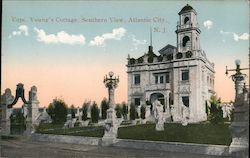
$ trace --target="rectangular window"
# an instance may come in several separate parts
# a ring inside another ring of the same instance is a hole
[[[134,83],[135,85],[139,85],[140,83],[140,75],[138,74],[136,75],[134,75]]]
[[[169,83],[170,81],[170,77],[168,72],[166,75],[166,83]]]
[[[140,98],[135,98],[134,101],[135,105],[138,106],[140,105]]]
[[[164,82],[164,76],[160,76],[160,83],[163,84]]]
[[[155,79],[155,84],[158,84],[158,76],[156,74]]]
[[[182,81],[188,81],[189,79],[189,70],[186,70],[182,71]]]
[[[189,96],[183,96],[182,99],[183,104],[187,107],[189,107]]]

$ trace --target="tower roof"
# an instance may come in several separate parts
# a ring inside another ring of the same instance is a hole
[[[183,7],[179,13],[180,14],[184,13],[185,12],[191,11],[195,11],[192,6],[191,7],[188,3],[187,5]]]

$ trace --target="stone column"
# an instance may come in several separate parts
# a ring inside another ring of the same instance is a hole
[[[14,100],[14,96],[12,96],[11,91],[9,88],[5,90],[5,92],[1,97],[1,103],[2,117],[1,121],[2,133],[3,135],[7,135],[11,134],[11,132],[10,127],[11,129],[10,117],[12,112],[12,108],[8,108],[8,104],[9,106]]]
[[[240,73],[236,73],[236,74],[231,76],[235,84],[235,89],[236,93],[234,107],[234,118],[232,123],[230,126],[232,137],[232,141],[230,145],[230,153],[234,155],[241,156],[245,157],[244,156],[248,155],[249,143],[249,98],[245,99],[245,95],[249,94],[248,93],[244,87],[244,83],[245,77],[244,75]]]
[[[109,108],[107,111],[107,118],[105,121],[105,131],[104,135],[102,139],[102,145],[105,146],[110,145],[116,142],[117,134],[119,123],[119,122],[116,117],[115,105],[114,92],[115,88],[116,88],[119,81],[119,77],[117,78],[113,78],[114,73],[112,72],[109,73],[109,78],[106,76],[104,79],[104,83],[107,88],[108,88],[109,100]]]
[[[165,112],[164,116],[165,118],[165,122],[170,122],[171,120],[170,110],[169,105],[169,94],[168,92],[165,98]]]

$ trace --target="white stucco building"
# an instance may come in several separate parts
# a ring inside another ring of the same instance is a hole
[[[183,104],[189,108],[190,113],[189,122],[199,122],[207,119],[206,112],[206,103],[214,92],[214,64],[207,59],[205,52],[201,49],[200,42],[200,36],[201,30],[200,30],[197,18],[197,12],[189,5],[185,5],[179,13],[179,19],[176,32],[177,40],[176,46],[168,44],[163,48],[159,50],[159,55],[156,55],[153,51],[153,47],[149,46],[148,54],[146,53],[138,59],[128,57],[127,71],[128,75],[128,104],[134,103],[137,106],[149,104],[157,98],[165,107],[165,112],[172,115],[173,121],[178,122],[182,116],[182,110],[181,105]]]

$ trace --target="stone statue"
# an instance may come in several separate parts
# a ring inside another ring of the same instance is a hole
[[[30,91],[29,94],[29,100],[32,101],[37,101],[37,90],[36,86],[32,86]]]
[[[164,129],[164,122],[165,122],[163,106],[158,100],[155,100],[153,104],[154,116],[156,120],[156,128],[154,128],[158,131],[163,131]]]
[[[190,116],[189,108],[183,104],[181,104],[182,119],[181,122],[183,126],[186,126],[188,124],[189,116],[190,118],[189,114]]]

